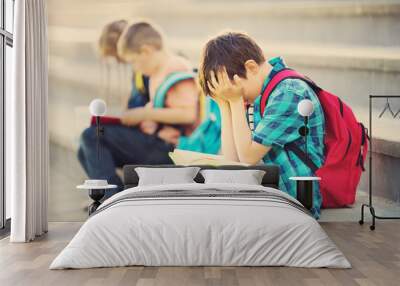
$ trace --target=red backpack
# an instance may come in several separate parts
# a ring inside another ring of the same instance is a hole
[[[368,147],[368,137],[365,128],[362,123],[358,122],[349,106],[342,102],[340,98],[318,87],[313,81],[293,70],[289,69],[284,69],[275,74],[266,87],[260,102],[260,111],[262,117],[267,104],[268,98],[278,84],[282,81],[289,78],[300,79],[306,82],[315,92],[323,108],[325,119],[325,134],[324,138],[325,148],[325,163],[319,168],[313,163],[297,145],[290,143],[285,146],[285,149],[294,153],[313,171],[315,175],[321,177],[320,186],[320,190],[322,197],[322,207],[327,208],[343,207],[354,203],[357,186],[359,182],[362,171],[364,171],[364,162],[366,158]]]

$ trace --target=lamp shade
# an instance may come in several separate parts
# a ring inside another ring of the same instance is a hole
[[[93,100],[92,100],[89,106],[89,108],[91,115],[96,116],[103,116],[106,112],[106,104],[104,100],[100,99],[95,99]]]
[[[303,99],[305,100],[301,100],[298,105],[298,111],[301,116],[305,117],[309,117],[313,112],[314,111],[314,107],[312,101],[308,99]]]

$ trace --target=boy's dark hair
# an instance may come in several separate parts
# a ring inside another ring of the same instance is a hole
[[[265,58],[261,48],[256,43],[256,42],[247,35],[243,33],[235,32],[227,32],[212,39],[207,42],[204,48],[200,65],[199,74],[199,79],[201,87],[206,94],[211,94],[206,81],[210,81],[210,72],[213,71],[215,73],[225,66],[229,78],[232,79],[235,74],[242,78],[246,78],[246,72],[244,64],[248,60],[253,60],[258,64],[265,62]]]

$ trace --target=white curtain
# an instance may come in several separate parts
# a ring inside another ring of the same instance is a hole
[[[48,92],[48,62],[47,39],[47,16],[45,4],[46,0],[20,0],[15,2],[14,45],[13,51],[14,55],[13,90],[11,98],[7,98],[9,107],[6,113],[6,164],[8,170],[6,174],[7,187],[11,189],[11,231],[10,242],[26,242],[30,241],[46,232],[48,228],[47,215],[49,159],[49,148],[47,120]]]

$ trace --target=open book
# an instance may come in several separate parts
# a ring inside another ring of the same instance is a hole
[[[101,126],[102,125],[119,125],[121,124],[121,120],[120,117],[106,116],[102,116],[99,118]],[[91,125],[96,125],[96,117],[92,116],[91,119]]]
[[[109,107],[107,110],[106,115],[102,116],[99,118],[101,126],[102,125],[119,125],[121,124],[121,120],[120,117],[123,111],[122,112],[121,108],[115,107]],[[96,119],[93,115],[91,118],[91,125],[96,125]]]
[[[170,157],[176,165],[210,165],[214,166],[229,165],[235,165],[248,166],[248,164],[227,160],[221,155],[216,155],[196,152],[178,149],[174,149],[174,151],[169,153]]]

